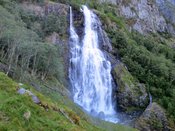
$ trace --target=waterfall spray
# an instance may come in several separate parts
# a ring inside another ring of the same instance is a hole
[[[84,33],[84,37],[80,45],[79,38],[75,31],[73,24],[73,22],[72,11],[70,7],[70,51],[71,55],[70,64],[69,75],[71,83],[73,90],[73,96],[74,102],[78,104],[87,111],[92,114],[99,115],[101,115],[102,119],[109,121],[116,122],[117,120],[116,118],[114,119],[110,117],[115,115],[115,111],[113,107],[112,100],[112,77],[110,71],[111,73],[111,64],[105,57],[103,53],[100,49],[100,44],[98,40],[98,32],[97,30],[98,26],[97,16],[90,10],[85,6],[82,6],[82,10],[84,15],[85,20],[84,24],[85,26]]]

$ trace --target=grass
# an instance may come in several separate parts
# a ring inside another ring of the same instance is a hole
[[[84,114],[79,107],[78,107],[66,97],[59,94],[57,96],[56,94],[46,96],[37,91],[33,87],[26,85],[21,86],[31,91],[40,99],[41,103],[40,105],[33,102],[31,98],[28,94],[21,95],[17,93],[17,89],[21,87],[15,82],[4,74],[5,73],[0,72],[0,126],[0,130],[40,130],[44,131],[53,130],[62,130],[77,131],[81,130],[81,131],[85,130],[92,131],[112,130],[125,131],[131,131],[135,129],[117,124],[114,124],[94,119],[90,121],[89,117]],[[93,121],[98,127],[91,122]],[[48,94],[54,93],[50,91]]]
[[[39,105],[35,104],[27,94],[23,95],[19,95],[16,91],[18,87],[18,84],[13,81],[2,73],[0,73],[0,96],[1,100],[0,105],[0,129],[3,130],[51,130],[49,129],[58,130],[86,130],[90,128],[94,130],[98,130],[100,129],[96,127],[83,120],[77,120],[81,122],[80,123],[79,125],[71,123],[58,109],[62,109],[70,118],[71,119],[79,119],[78,115],[67,108],[64,107],[58,103],[54,103],[51,99],[47,98],[41,94],[35,92],[41,101],[43,105],[48,105],[48,112],[46,109]],[[23,113],[30,112],[31,114],[30,119],[26,120]],[[55,111],[51,108],[53,107],[58,110],[58,111]]]

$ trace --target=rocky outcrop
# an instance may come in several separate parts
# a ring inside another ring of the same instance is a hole
[[[117,90],[115,94],[117,99],[117,105],[119,109],[119,110],[129,113],[129,114],[134,112],[137,111],[141,111],[147,106],[149,101],[148,94],[146,93],[144,85],[141,84],[136,81],[127,70],[123,64],[121,63],[119,63],[113,68],[112,73],[114,80],[117,84]]]
[[[138,31],[143,34],[143,33],[156,32],[166,32],[166,31],[168,27],[166,21],[159,11],[159,9],[153,1],[145,0],[133,0],[126,4],[123,4],[118,2],[118,5],[120,9],[120,11],[119,9],[120,15],[124,16],[128,22],[129,26],[134,29]],[[132,21],[134,22],[129,22]]]
[[[171,34],[175,35],[175,14],[174,16],[175,12],[175,0],[156,0],[156,4],[158,5],[160,11],[163,15],[164,17],[167,21],[168,30]]]
[[[155,32],[153,33],[160,32],[169,33],[173,35],[175,35],[175,25],[174,27],[175,19],[175,14],[174,16],[175,10],[175,1],[173,0],[155,0],[157,1],[149,0],[132,0],[128,1],[124,0],[99,0],[99,2],[105,2],[114,4],[118,8],[118,12],[120,16],[124,16],[128,25],[130,30],[134,29],[143,34],[146,34],[150,32]]]
[[[142,131],[170,131],[173,130],[169,127],[167,118],[166,117],[165,111],[156,103],[155,102],[151,104],[150,104],[140,117],[135,121],[134,127]]]

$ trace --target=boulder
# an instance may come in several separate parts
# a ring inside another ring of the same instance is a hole
[[[33,102],[37,104],[41,103],[40,102],[39,98],[30,91],[23,88],[20,88],[17,92],[22,95],[25,94],[29,94],[27,95],[31,96]]]
[[[174,130],[172,129],[167,125],[169,125],[166,116],[164,109],[158,105],[158,104],[154,102],[155,103],[150,104],[140,117],[135,121],[134,126],[136,128],[142,131],[169,131]]]
[[[117,104],[119,111],[123,111],[130,114],[131,113],[133,113],[137,111],[141,111],[147,106],[149,102],[149,98],[144,85],[137,82],[132,76],[126,68],[120,61],[118,64],[116,64],[112,71],[112,73],[114,80],[117,85],[118,86],[116,91],[114,94],[117,99]]]

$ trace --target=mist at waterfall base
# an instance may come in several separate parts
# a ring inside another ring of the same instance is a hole
[[[103,53],[99,48],[98,34],[97,30],[98,26],[98,17],[90,10],[85,6],[82,6],[82,10],[84,15],[85,22],[84,23],[85,27],[84,28],[84,36],[82,41],[80,41],[79,37],[76,32],[73,23],[73,16],[71,6],[70,9],[70,53],[71,57],[70,60],[69,77],[73,92],[73,98],[74,102],[81,106],[81,107],[89,113],[106,121],[117,123],[118,119],[112,103],[112,77],[110,71],[111,73],[111,64],[105,57]]]

